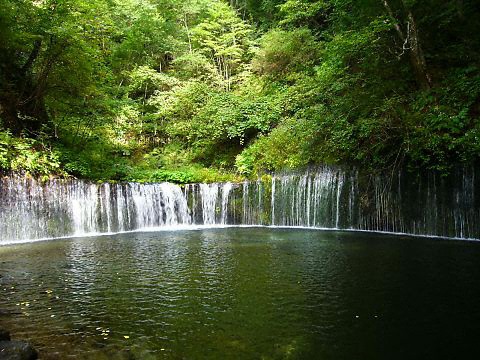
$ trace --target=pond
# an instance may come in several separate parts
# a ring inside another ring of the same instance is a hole
[[[43,359],[405,359],[458,358],[463,351],[479,351],[475,337],[480,327],[480,244],[473,242],[364,233],[272,228],[237,228],[134,233],[49,241],[0,247],[0,326],[9,329],[14,338],[31,340]]]

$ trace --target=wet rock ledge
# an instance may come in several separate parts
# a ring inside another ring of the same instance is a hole
[[[11,340],[9,332],[0,328],[0,360],[35,360],[38,358],[38,354],[36,350],[28,343],[23,341]]]

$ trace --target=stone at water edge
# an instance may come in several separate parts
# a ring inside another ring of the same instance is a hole
[[[5,330],[0,328],[0,341],[7,341],[11,340],[10,335],[10,333],[9,332]]]
[[[34,360],[38,359],[38,354],[36,350],[28,343],[21,341],[0,341],[0,360]]]

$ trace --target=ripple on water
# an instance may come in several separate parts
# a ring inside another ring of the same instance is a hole
[[[1,324],[11,329],[15,337],[29,339],[39,348],[43,359],[177,358],[359,358],[380,359],[397,352],[405,358],[425,354],[449,354],[445,344],[469,345],[469,337],[451,336],[452,331],[461,329],[462,334],[472,333],[480,319],[477,303],[480,290],[480,247],[475,243],[406,238],[381,235],[256,228],[130,234],[56,241],[0,248],[0,311],[19,314],[0,317]]]

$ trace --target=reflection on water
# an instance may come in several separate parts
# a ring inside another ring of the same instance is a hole
[[[281,359],[285,358],[360,359],[459,357],[460,349],[475,350],[475,343],[470,340],[479,328],[480,308],[477,303],[480,293],[480,247],[478,243],[395,237],[381,235],[259,228],[125,234],[108,237],[71,239],[0,248],[0,326],[10,329],[15,337],[31,340],[39,349],[43,359],[198,359],[207,358],[230,359]]]

